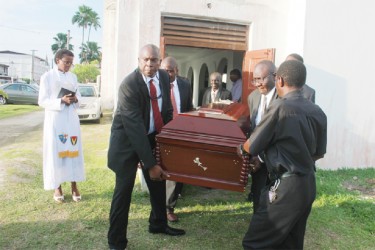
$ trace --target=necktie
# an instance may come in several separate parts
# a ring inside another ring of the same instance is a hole
[[[153,116],[154,120],[155,129],[158,133],[160,132],[162,127],[163,127],[163,122],[160,110],[159,110],[157,94],[156,88],[154,84],[152,78],[149,83],[150,83],[150,91],[151,103],[153,112]]]
[[[267,99],[266,95],[262,95],[262,100],[263,100],[261,112],[261,118],[262,120],[263,116],[265,113],[267,106]]]
[[[171,87],[170,91],[172,104],[173,108],[173,118],[174,118],[178,115],[178,111],[176,102],[173,89],[174,85],[175,84],[171,83]]]

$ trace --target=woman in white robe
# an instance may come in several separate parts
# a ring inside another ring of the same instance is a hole
[[[45,190],[55,190],[54,195],[54,200],[58,202],[64,202],[64,197],[61,186],[62,182],[71,182],[71,187],[72,197],[74,201],[81,201],[81,196],[77,186],[77,182],[85,180],[84,164],[80,126],[79,118],[76,110],[79,106],[79,101],[81,97],[78,90],[78,84],[76,75],[68,71],[73,64],[74,55],[71,51],[63,49],[56,52],[55,59],[56,67],[47,72],[41,77],[38,103],[45,109],[44,131],[43,142],[43,177]],[[64,89],[65,93],[59,93]]]

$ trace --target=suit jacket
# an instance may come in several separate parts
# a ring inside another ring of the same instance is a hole
[[[302,93],[304,97],[314,103],[315,103],[315,90],[306,84],[302,87]]]
[[[211,99],[211,91],[212,87],[208,87],[205,92],[202,99],[202,105],[205,105],[210,103],[217,102],[220,100],[218,99],[225,100],[232,100],[232,97],[231,92],[223,88],[219,88],[218,92],[214,100]]]
[[[135,164],[140,161],[142,162],[146,170],[156,165],[156,160],[152,153],[152,145],[149,143],[155,143],[154,138],[150,140],[148,134],[150,123],[150,111],[151,107],[149,91],[140,72],[137,70],[128,75],[122,82],[119,88],[118,95],[118,103],[111,129],[110,143],[108,153],[108,167],[113,170],[116,174],[122,174],[126,171],[124,166]],[[168,123],[173,117],[173,109],[170,97],[170,83],[168,74],[165,71],[159,70],[159,80],[162,96],[162,108],[161,113],[164,124]]]
[[[182,78],[177,76],[177,83],[179,91],[180,97],[180,111],[181,113],[191,111],[193,108],[192,99],[192,95],[191,86],[189,82]]]
[[[254,129],[255,129],[256,125],[255,121],[258,113],[259,106],[261,102],[261,94],[258,89],[253,90],[251,93],[248,97],[248,103],[250,114],[250,135]],[[269,104],[270,105],[274,100],[278,98],[277,92],[276,89]]]

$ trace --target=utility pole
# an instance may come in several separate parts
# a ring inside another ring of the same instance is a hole
[[[38,51],[36,50],[31,50],[32,52],[32,56],[31,69],[31,73],[30,82],[33,81],[34,81],[34,55],[35,51]]]
[[[68,30],[67,35],[67,46],[66,44],[67,48],[65,49],[71,50],[69,49],[70,37],[70,30]]]

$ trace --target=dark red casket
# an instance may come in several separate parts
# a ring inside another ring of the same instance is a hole
[[[237,154],[237,146],[245,142],[249,124],[249,114],[248,109],[245,105],[237,103],[227,104],[220,104],[212,103],[196,111],[180,114],[172,121],[163,127],[161,133],[156,136],[157,143],[156,152],[156,158],[164,170],[168,171],[171,180],[201,186],[243,192],[247,184],[249,169],[248,157],[244,157],[240,158]]]

